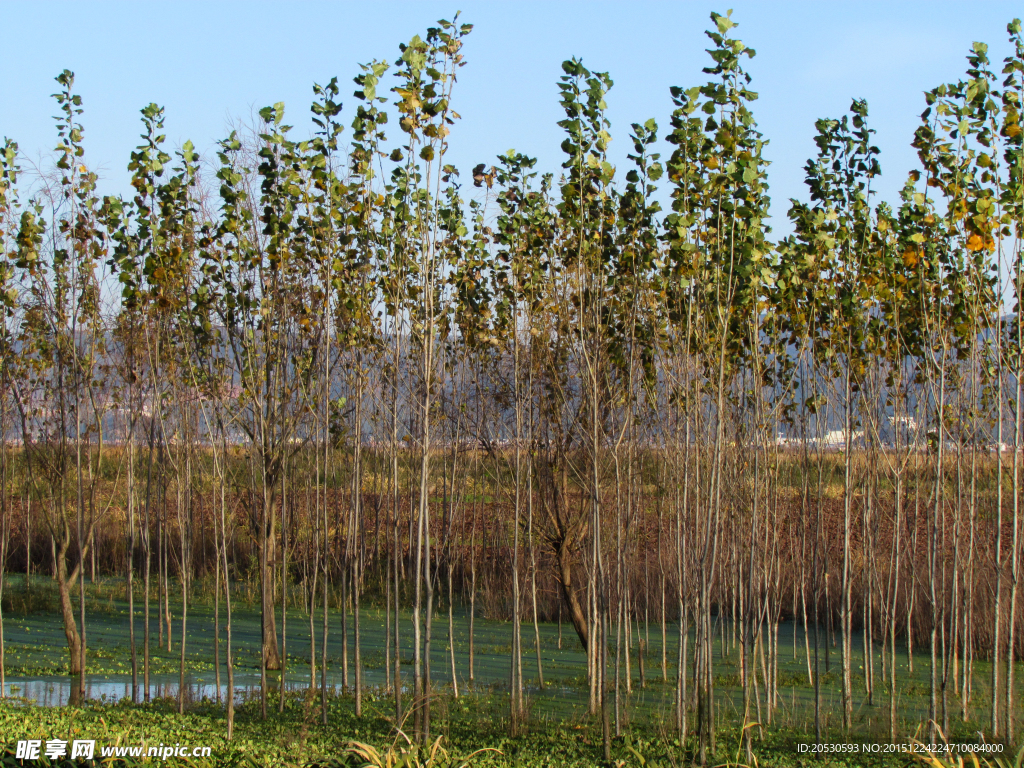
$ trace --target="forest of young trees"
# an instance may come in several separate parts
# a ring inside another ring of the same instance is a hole
[[[0,150],[0,371],[0,571],[53,578],[73,676],[89,672],[87,578],[120,578],[130,605],[132,697],[149,700],[150,646],[179,633],[182,682],[193,585],[211,581],[229,737],[234,707],[232,608],[238,589],[255,588],[261,608],[262,715],[274,704],[267,673],[276,669],[327,697],[327,635],[345,635],[344,677],[358,715],[364,692],[360,614],[370,604],[388,612],[387,681],[394,708],[425,744],[432,734],[432,701],[460,693],[458,675],[442,690],[431,680],[431,648],[446,647],[454,608],[488,616],[511,621],[508,690],[512,727],[525,715],[523,661],[534,649],[541,686],[540,622],[564,621],[586,652],[590,712],[603,724],[606,750],[637,666],[675,686],[675,729],[696,736],[701,758],[715,745],[715,637],[729,634],[738,649],[744,721],[770,724],[779,703],[780,624],[798,625],[821,739],[820,687],[828,646],[836,646],[844,727],[862,696],[887,709],[892,739],[898,736],[899,659],[926,654],[932,727],[984,713],[990,738],[1017,738],[1021,613],[1024,230],[1024,37],[1017,19],[1007,26],[1014,54],[998,64],[975,42],[963,79],[931,89],[912,141],[920,159],[895,202],[877,200],[872,184],[881,171],[865,101],[815,124],[818,153],[805,162],[807,196],[790,204],[791,235],[772,237],[764,137],[758,130],[745,48],[729,16],[713,14],[706,85],[671,89],[671,121],[632,124],[628,168],[609,164],[608,76],[567,60],[560,78],[564,163],[556,178],[515,150],[461,173],[446,160],[468,25],[445,21],[402,46],[399,58],[362,65],[351,101],[336,78],[313,88],[314,136],[297,139],[277,103],[207,152],[166,146],[160,106],[142,109],[142,143],[130,153],[133,197],[104,196],[87,160],[82,103],[69,70],[57,76],[57,145],[52,167],[28,169],[13,140]],[[288,601],[299,601],[309,624],[308,668],[284,671]],[[412,664],[399,651],[399,614],[412,611]],[[657,658],[645,658],[651,631],[663,639]],[[974,693],[984,661],[986,696]]]

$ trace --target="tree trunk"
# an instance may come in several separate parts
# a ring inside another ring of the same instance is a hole
[[[576,632],[585,651],[589,649],[587,620],[577,593],[573,585],[572,575],[573,557],[566,540],[562,540],[554,549],[559,570],[561,592],[563,604],[567,608],[570,620]]]

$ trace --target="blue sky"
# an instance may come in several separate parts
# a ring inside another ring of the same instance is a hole
[[[27,159],[43,158],[55,146],[53,79],[64,67],[74,71],[83,101],[88,164],[100,172],[102,193],[127,193],[127,155],[138,142],[140,108],[153,101],[167,108],[167,142],[178,146],[188,138],[211,157],[215,141],[227,135],[231,121],[250,118],[260,107],[284,100],[297,137],[308,135],[312,84],[339,76],[348,120],[352,113],[351,82],[360,62],[398,57],[398,45],[461,7],[463,21],[476,25],[465,46],[467,64],[461,71],[453,105],[464,117],[453,132],[451,157],[469,187],[469,169],[511,148],[539,158],[539,170],[557,172],[561,160],[557,80],[562,60],[576,55],[592,70],[608,71],[616,84],[609,95],[613,162],[621,166],[629,149],[629,124],[655,117],[664,135],[671,109],[668,87],[704,83],[709,13],[733,8],[738,37],[758,52],[748,66],[760,98],[753,108],[766,138],[775,233],[786,232],[785,214],[790,197],[804,197],[802,165],[813,152],[814,119],[843,114],[853,97],[868,99],[883,170],[879,196],[892,199],[916,160],[910,142],[924,104],[922,91],[963,75],[966,53],[974,40],[986,41],[996,64],[1009,52],[1005,24],[1024,12],[1018,3],[785,3],[781,2],[589,3],[549,2],[374,3],[0,2],[0,135],[18,140]]]

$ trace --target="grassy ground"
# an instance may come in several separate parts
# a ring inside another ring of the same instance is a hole
[[[177,715],[173,699],[158,700],[146,705],[132,706],[127,703],[56,708],[28,708],[0,703],[0,730],[12,750],[14,740],[25,738],[95,739],[99,745],[141,745],[145,748],[162,744],[211,746],[211,758],[177,762],[196,766],[220,765],[298,766],[335,763],[357,765],[364,763],[344,760],[345,751],[353,741],[371,744],[382,750],[405,741],[396,737],[390,701],[369,695],[363,717],[356,720],[349,698],[332,697],[329,707],[329,725],[321,726],[319,707],[297,692],[288,697],[285,714],[278,714],[274,705],[268,721],[260,720],[258,700],[251,697],[237,711],[235,738],[230,744],[224,739],[225,723],[222,709],[207,701],[194,704],[185,715]],[[516,736],[509,735],[505,697],[476,693],[457,701],[440,702],[435,734],[450,754],[451,761],[437,761],[436,765],[457,765],[482,746],[495,750],[475,755],[472,765],[535,768],[603,765],[600,728],[592,721],[571,719],[562,721],[533,720]],[[755,744],[754,759],[759,766],[902,766],[913,762],[907,755],[846,754],[830,755],[820,762],[798,751],[807,736],[780,727]],[[653,724],[634,722],[623,737],[613,740],[611,766],[676,766],[686,764],[694,757],[692,741],[684,747]],[[711,757],[712,766],[746,761],[738,749],[739,730],[719,732],[719,749]]]
[[[171,739],[221,745],[217,765],[249,757],[264,765],[293,765],[340,756],[350,739],[384,745],[394,738],[393,700],[383,694],[385,614],[373,606],[361,612],[365,679],[370,688],[364,719],[356,721],[350,698],[342,695],[340,614],[332,614],[328,650],[332,695],[327,728],[320,725],[319,697],[307,700],[309,639],[307,618],[299,609],[288,613],[287,711],[265,723],[258,718],[259,606],[239,601],[233,606],[236,682],[245,701],[239,709],[236,738],[230,746],[223,741],[224,715],[214,683],[212,606],[201,602],[191,605],[187,630],[188,712],[177,716],[170,697],[177,693],[180,623],[175,618],[171,652],[157,648],[156,603],[153,607],[153,704],[135,707],[118,701],[129,694],[130,657],[127,608],[121,582],[107,581],[90,586],[88,600],[89,694],[105,701],[78,707],[50,708],[6,703],[0,710],[0,733],[9,739],[36,735],[46,739],[75,729],[91,738],[154,743]],[[477,757],[485,765],[593,765],[600,756],[600,728],[586,712],[585,657],[569,626],[565,626],[560,650],[557,624],[541,625],[541,653],[545,686],[539,687],[532,625],[524,624],[524,677],[527,682],[528,733],[511,739],[508,702],[511,624],[479,617],[475,623],[475,684],[468,684],[468,618],[457,610],[453,637],[461,698],[452,698],[447,613],[435,615],[431,666],[436,688],[435,727],[455,754],[466,755],[479,747],[498,747],[504,754]],[[37,579],[30,590],[16,578],[8,584],[5,615],[8,694],[56,704],[67,701],[67,650],[48,581]],[[651,624],[646,665],[647,686],[641,689],[634,656],[632,667],[633,693],[622,695],[621,717],[625,738],[616,741],[615,753],[624,765],[675,765],[684,759],[686,748],[672,737],[677,627],[668,627],[668,684],[662,680],[660,626]],[[785,624],[779,631],[781,703],[769,726],[766,709],[752,716],[766,726],[759,730],[754,753],[761,765],[822,765],[798,750],[813,734],[813,688],[809,685],[801,630]],[[833,650],[831,671],[822,677],[824,724],[830,743],[888,743],[888,695],[877,678],[874,703],[865,697],[863,670],[857,668],[854,732],[847,738],[839,730],[838,652]],[[715,663],[720,763],[735,760],[742,716],[736,652],[727,636],[717,642]],[[929,668],[926,656],[916,656],[912,674],[905,651],[899,654],[897,709],[902,741],[920,733],[927,717]],[[985,718],[987,667],[978,664],[969,722],[960,722],[958,700],[951,695],[951,741],[975,741]],[[862,752],[828,757],[834,765],[905,765],[906,755],[866,755]],[[411,617],[402,614],[402,664],[411,665]],[[411,683],[411,666],[403,667],[403,684]],[[859,668],[862,652],[855,641],[855,662]],[[172,615],[179,616],[180,607],[172,602]],[[135,628],[141,644],[141,617]]]

